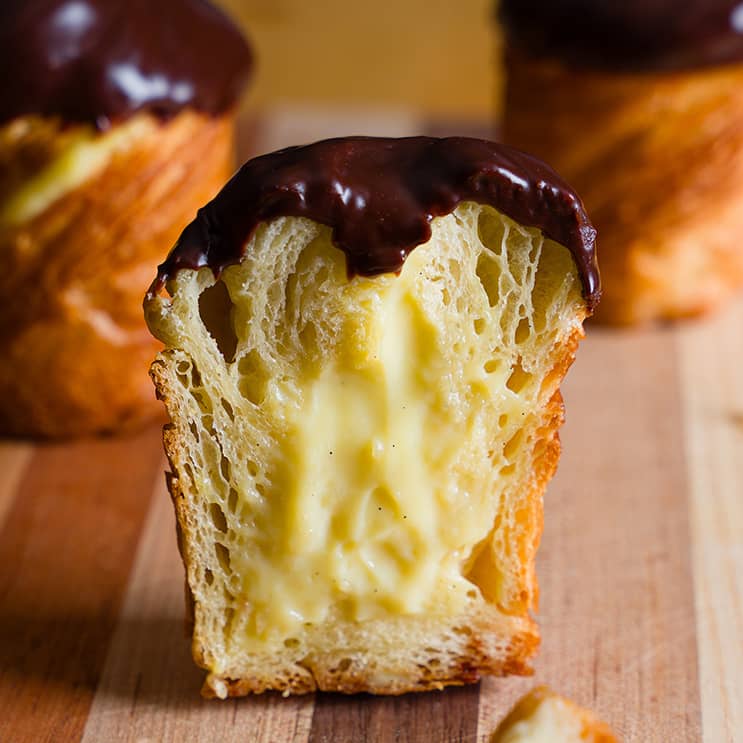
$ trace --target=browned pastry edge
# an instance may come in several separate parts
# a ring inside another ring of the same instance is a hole
[[[619,743],[606,723],[599,720],[590,711],[580,707],[569,700],[554,693],[546,686],[539,686],[518,700],[506,717],[501,721],[491,738],[491,743],[499,743],[501,737],[514,725],[531,717],[542,702],[551,698],[558,699],[569,708],[572,715],[580,721],[581,727],[581,740],[587,743]]]
[[[532,478],[528,484],[528,526],[524,531],[524,543],[516,547],[524,550],[523,591],[507,606],[486,603],[455,619],[465,626],[469,639],[466,654],[434,668],[410,668],[404,680],[399,676],[387,683],[374,682],[352,667],[348,670],[338,667],[338,655],[308,658],[296,664],[294,673],[284,673],[281,677],[222,675],[210,673],[203,684],[202,695],[206,698],[235,697],[272,690],[290,694],[304,694],[319,690],[352,694],[362,692],[393,695],[475,683],[485,676],[532,675],[528,662],[537,651],[540,639],[538,626],[529,613],[538,605],[538,588],[534,562],[543,527],[543,494],[558,465],[560,446],[558,430],[564,419],[563,401],[558,387],[545,407],[540,439],[533,445],[536,457]],[[176,473],[184,471],[181,453],[184,449],[180,441],[177,426],[171,423],[163,428],[164,447],[170,466],[166,481],[175,509],[179,550],[183,559],[187,577],[195,559],[190,552],[187,535],[195,518]],[[196,664],[208,671],[212,670],[212,660],[198,634],[198,622],[193,621],[198,612],[198,606],[186,577],[186,631],[192,631],[192,654]],[[543,387],[560,382],[572,363],[583,332],[579,327],[563,342],[558,362],[545,379]],[[467,576],[478,586],[487,600],[489,595],[487,581],[494,568],[484,543]],[[159,397],[168,407],[169,400],[168,379],[163,360],[156,360],[149,369]],[[498,635],[497,647],[502,651],[497,657],[487,652],[484,637]],[[354,622],[347,622],[346,627],[353,629]],[[218,685],[224,693],[217,694]]]
[[[141,298],[157,265],[199,206],[215,194],[232,168],[234,114],[213,118],[185,111],[167,124],[159,125],[137,140],[122,154],[115,155],[107,167],[71,193],[66,194],[33,219],[16,227],[0,229],[0,254],[4,258],[0,278],[0,346],[0,434],[43,437],[77,436],[128,428],[162,415],[147,377],[148,365],[160,346],[149,334],[142,319]],[[51,126],[29,147],[16,149],[26,159],[8,176],[18,184],[19,172],[36,170],[46,151],[55,152],[54,137],[66,135]],[[12,162],[13,152],[0,151],[0,162]]]
[[[376,695],[397,696],[408,693],[431,691],[439,691],[449,686],[462,686],[479,682],[485,676],[503,677],[511,675],[530,676],[533,672],[527,662],[537,651],[539,640],[537,632],[525,632],[506,638],[511,655],[505,661],[496,661],[484,651],[476,637],[492,632],[491,626],[486,616],[470,618],[469,627],[472,631],[473,639],[468,647],[468,655],[449,666],[441,665],[432,673],[429,668],[402,682],[372,686],[364,675],[337,669],[337,659],[321,660],[301,665],[307,674],[298,675],[282,686],[274,685],[270,679],[256,678],[234,679],[225,677],[217,679],[226,685],[228,698],[246,696],[274,690],[284,694],[300,695],[321,691],[347,694],[370,693]],[[206,699],[216,699],[214,680],[209,676],[201,688],[201,695]],[[195,662],[205,668],[198,646],[194,644],[193,650]]]
[[[562,395],[558,387],[546,406],[543,425],[540,429],[541,437],[535,444],[536,455],[533,475],[527,496],[529,507],[525,516],[528,526],[522,533],[522,541],[516,545],[519,553],[526,556],[522,564],[522,590],[519,596],[510,596],[508,604],[498,606],[506,614],[525,617],[539,608],[539,588],[536,573],[536,556],[543,532],[543,495],[549,482],[557,470],[561,449],[559,430],[564,421],[564,407]],[[493,536],[492,532],[480,548],[475,550],[472,564],[466,576],[479,587],[486,599],[495,600],[495,587],[488,586],[489,576],[497,574],[490,551],[482,548],[488,544]],[[558,384],[564,378],[573,362],[578,345],[584,336],[583,331],[576,331],[566,340],[558,362],[542,383],[546,388],[556,379]]]
[[[743,286],[743,254],[738,241],[743,229],[743,82],[743,64],[674,73],[611,74],[606,72],[568,69],[556,61],[536,61],[513,49],[507,56],[508,77],[504,125],[504,141],[547,160],[580,194],[598,233],[598,250],[604,295],[595,318],[611,324],[629,324],[699,315],[715,308]]]

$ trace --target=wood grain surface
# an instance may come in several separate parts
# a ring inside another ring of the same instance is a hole
[[[157,426],[124,438],[50,445],[13,442],[0,443],[0,742],[13,743],[69,741],[319,743],[386,741],[433,743],[486,742],[501,717],[519,695],[541,682],[593,709],[628,743],[743,742],[743,519],[743,389],[739,383],[743,361],[743,301],[737,301],[714,318],[681,326],[639,331],[613,331],[591,326],[564,387],[567,412],[560,468],[546,495],[544,537],[539,557],[543,643],[532,678],[487,680],[468,688],[390,698],[325,695],[286,699],[273,695],[222,702],[199,698],[201,672],[193,666],[183,626],[183,574],[175,543],[174,519],[163,481],[164,463]],[[245,124],[241,154],[338,132],[338,117],[303,114],[294,110]],[[347,117],[346,128],[357,133],[407,133],[432,128],[400,111],[396,115]]]

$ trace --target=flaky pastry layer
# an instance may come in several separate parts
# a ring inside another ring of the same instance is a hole
[[[0,197],[0,253],[4,257],[0,278],[0,345],[0,434],[64,438],[131,427],[160,414],[146,372],[158,345],[142,322],[141,297],[167,245],[172,244],[200,205],[217,191],[232,168],[233,115],[215,119],[186,111],[164,124],[144,113],[100,136],[83,127],[62,127],[60,122],[29,117],[12,122],[0,131]],[[100,147],[101,137],[112,147]]]

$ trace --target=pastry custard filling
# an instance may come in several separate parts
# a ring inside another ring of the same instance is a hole
[[[255,622],[250,629],[260,635],[281,630],[291,632],[297,622],[324,620],[331,605],[347,619],[364,620],[387,612],[412,613],[430,610],[453,612],[460,610],[468,592],[475,588],[461,571],[474,546],[488,535],[498,506],[491,496],[495,473],[487,468],[480,476],[471,474],[471,462],[488,456],[490,427],[484,419],[488,400],[499,400],[498,410],[507,420],[503,428],[513,430],[527,415],[525,401],[506,386],[510,371],[505,363],[488,372],[472,349],[474,338],[463,340],[456,383],[440,380],[452,372],[440,351],[434,318],[428,317],[423,279],[429,252],[424,248],[411,254],[400,276],[353,280],[354,301],[363,312],[348,318],[337,330],[335,357],[319,364],[301,364],[287,389],[270,384],[260,405],[284,430],[276,436],[263,518],[255,529],[268,541],[266,553],[236,552],[232,566],[242,577],[242,590],[252,598]],[[501,451],[492,454],[504,467],[509,464]]]
[[[240,264],[228,266],[216,281],[210,269],[179,272],[168,284],[169,296],[157,296],[148,306],[148,323],[169,348],[162,355],[172,373],[170,406],[184,454],[173,464],[183,490],[198,494],[193,505],[201,515],[191,524],[189,581],[197,604],[222,605],[223,613],[196,613],[204,631],[222,627],[225,648],[249,650],[294,643],[304,627],[330,619],[350,621],[419,614],[455,615],[484,598],[516,614],[532,601],[523,591],[523,570],[536,548],[537,516],[529,501],[537,443],[563,370],[554,372],[565,337],[579,328],[584,302],[572,254],[533,228],[522,227],[492,208],[466,201],[450,215],[433,220],[431,239],[410,253],[399,274],[348,278],[344,253],[332,246],[329,229],[307,219],[277,219],[258,228]]]
[[[43,167],[13,190],[6,201],[0,205],[0,227],[11,227],[22,224],[42,213],[55,202],[77,188],[102,171],[116,155],[126,151],[133,143],[150,134],[158,125],[157,120],[147,115],[140,115],[102,134],[87,126],[79,126],[62,137],[62,146],[58,147],[56,142],[45,142],[43,138],[39,140],[37,148],[50,147]],[[0,139],[4,142],[34,136],[33,126],[44,126],[43,122],[21,120],[11,124]]]

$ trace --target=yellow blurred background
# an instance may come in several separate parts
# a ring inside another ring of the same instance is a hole
[[[259,109],[278,104],[333,104],[401,107],[442,117],[484,119],[492,115],[496,92],[494,69],[497,49],[492,0],[463,0],[457,3],[432,0],[380,0],[374,3],[343,0],[217,0],[245,28],[256,53],[257,65],[247,104]]]

